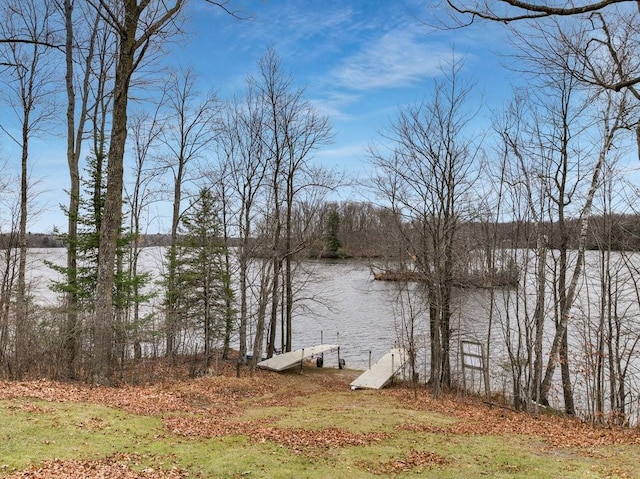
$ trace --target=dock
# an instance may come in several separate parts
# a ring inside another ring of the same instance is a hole
[[[408,358],[405,348],[393,348],[381,358],[369,369],[362,374],[351,383],[351,389],[382,389],[404,365]]]
[[[331,352],[339,349],[339,345],[317,345],[273,356],[273,357],[257,363],[257,367],[279,372],[293,367],[300,364],[302,360],[316,356],[319,356],[326,352]]]

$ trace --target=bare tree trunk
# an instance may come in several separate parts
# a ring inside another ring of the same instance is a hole
[[[280,302],[280,298],[279,294],[280,290],[280,280],[282,260],[277,256],[272,259],[272,268],[273,278],[271,284],[271,303],[269,329],[268,328],[269,334],[267,341],[267,357],[270,358],[275,354],[275,343],[277,328],[278,309]]]
[[[77,259],[78,221],[80,194],[79,156],[81,140],[76,146],[75,112],[76,104],[74,77],[74,41],[73,16],[73,3],[69,0],[64,0],[64,9],[66,33],[65,42],[65,55],[66,65],[65,82],[67,94],[67,110],[66,114],[67,128],[67,159],[70,179],[67,234],[67,275],[68,291],[66,295],[66,319],[63,350],[63,362],[66,369],[65,374],[68,378],[75,378],[76,364],[79,350],[78,325],[77,276]],[[78,134],[83,128],[82,117],[79,123]],[[86,102],[82,110],[86,118]]]
[[[222,212],[222,227],[223,239],[225,247],[224,258],[224,286],[225,322],[222,359],[228,359],[231,348],[231,341],[234,328],[234,321],[232,290],[231,279],[232,271],[231,258],[229,250],[230,248],[229,223],[227,208],[228,208],[229,202],[226,192],[226,185],[222,185],[220,189],[220,200]]]
[[[214,95],[208,95],[201,101],[200,92],[195,89],[196,76],[191,69],[174,71],[170,73],[167,86],[164,93],[167,112],[165,122],[172,127],[163,129],[160,138],[169,152],[168,158],[163,161],[163,168],[171,171],[173,175],[173,187],[171,233],[170,248],[174,248],[178,240],[178,230],[181,218],[185,184],[193,162],[197,160],[205,148],[213,141],[216,117],[215,105],[217,101]],[[171,250],[168,263],[168,284],[166,324],[166,351],[168,356],[172,356],[175,352],[176,335],[181,326],[176,323],[175,304],[171,301],[179,292],[174,291],[176,278],[175,259]]]
[[[13,353],[13,345],[10,339],[11,298],[14,291],[16,279],[16,272],[18,259],[17,238],[14,226],[16,222],[19,222],[19,218],[14,217],[12,223],[12,227],[1,253],[2,258],[0,262],[2,265],[0,289],[0,363],[3,368],[3,374],[5,378],[9,378],[13,376],[13,363],[12,359]]]
[[[254,221],[254,204],[258,194],[262,193],[262,186],[266,176],[266,161],[262,154],[264,146],[261,137],[263,125],[264,106],[260,101],[255,85],[250,84],[247,96],[241,103],[235,102],[230,105],[223,118],[223,127],[218,139],[225,155],[225,163],[222,168],[221,182],[229,182],[230,193],[225,211],[229,210],[233,211],[233,200],[237,201],[236,213],[240,244],[237,250],[239,293],[239,352],[237,374],[240,374],[240,366],[247,361],[247,350],[254,345],[249,345],[248,331],[250,324],[249,312],[251,259],[254,242],[252,237]]]
[[[16,296],[16,322],[15,355],[16,361],[14,375],[16,379],[20,379],[25,371],[28,361],[28,353],[30,349],[28,342],[28,337],[30,333],[26,292],[26,270],[27,248],[27,219],[28,209],[27,205],[28,195],[28,164],[29,142],[29,109],[25,109],[22,130],[22,139],[20,193],[20,207],[18,239],[19,251],[18,272]]]
[[[567,291],[564,306],[560,312],[560,320],[552,344],[544,378],[541,387],[541,399],[546,401],[550,390],[556,365],[561,359],[560,354],[571,315],[570,310],[574,303],[578,283],[584,263],[588,226],[593,202],[600,178],[600,174],[618,128],[620,117],[615,117],[613,126],[609,129],[609,118],[605,116],[605,128],[603,140],[598,159],[593,170],[590,187],[585,200],[580,216],[581,228],[579,232],[576,263],[573,272]]]
[[[248,290],[248,283],[247,279],[248,267],[248,245],[247,247],[248,238],[243,236],[243,243],[241,247],[239,262],[239,277],[240,299],[240,313],[239,336],[239,362],[242,363],[246,360],[247,348],[248,310],[248,300],[247,296]]]
[[[257,363],[261,361],[263,351],[266,314],[270,296],[273,290],[271,283],[274,276],[272,270],[272,261],[264,261],[261,267],[257,310],[254,342],[253,345],[253,352],[252,367],[254,368]]]
[[[79,165],[88,112],[89,85],[92,72],[92,64],[100,22],[100,13],[96,12],[89,36],[82,63],[84,67],[80,89],[80,105],[76,122],[77,93],[75,82],[75,56],[77,40],[74,27],[74,3],[70,0],[64,0],[63,10],[66,34],[65,39],[65,84],[67,96],[67,110],[66,114],[67,128],[67,160],[70,177],[67,234],[67,275],[66,279],[68,290],[65,296],[66,319],[64,329],[63,360],[66,377],[71,378],[77,377],[78,361],[81,346],[79,309],[77,293],[78,226],[80,199],[80,178]]]
[[[140,12],[136,4],[134,8],[127,8],[123,27],[125,31],[121,34],[114,89],[111,140],[108,154],[107,175],[107,186],[99,236],[98,268],[97,275],[94,328],[94,350],[91,370],[93,384],[107,385],[111,383],[113,349],[113,325],[114,317],[112,292],[114,284],[114,271],[116,255],[116,248],[120,234],[122,214],[123,172],[124,151],[127,133],[127,113],[129,84],[134,69],[136,45],[135,36],[138,26]]]
[[[295,196],[294,179],[296,175],[296,169],[295,160],[290,159],[289,164],[289,170],[287,173],[286,203],[285,236],[285,259],[283,307],[285,310],[285,323],[282,329],[283,347],[282,352],[288,352],[292,350],[292,330],[293,324],[292,320],[294,296],[293,294],[292,255],[294,254],[292,241],[293,231],[292,225],[293,221],[293,207]],[[290,150],[289,155],[296,154]],[[289,145],[290,149],[294,145]]]
[[[0,51],[0,62],[4,67],[2,81],[7,87],[3,100],[11,104],[19,122],[20,136],[15,138],[3,128],[8,138],[20,147],[19,210],[17,230],[18,262],[15,314],[15,342],[14,346],[15,364],[13,375],[19,379],[27,369],[29,354],[34,353],[29,338],[33,333],[27,302],[27,291],[26,276],[28,239],[27,224],[29,212],[28,204],[30,197],[29,170],[30,140],[37,131],[42,131],[44,125],[52,113],[48,103],[52,70],[47,59],[47,50],[43,43],[51,34],[52,5],[39,3],[32,0],[23,0],[19,2],[8,1],[0,5],[2,20],[0,24],[0,36],[3,40]],[[25,42],[13,42],[13,38],[23,38]]]
[[[542,226],[539,222],[536,226],[537,244],[537,256],[538,260],[537,267],[537,282],[536,305],[534,313],[535,323],[535,335],[534,348],[535,352],[534,359],[534,371],[531,394],[536,401],[540,402],[540,386],[542,381],[543,365],[543,342],[545,311],[546,281],[547,257],[547,251],[546,238],[542,231]]]
[[[177,167],[173,181],[172,216],[169,251],[167,269],[168,267],[168,295],[167,308],[165,320],[166,338],[166,353],[167,357],[173,358],[176,352],[176,342],[179,326],[177,323],[176,305],[174,300],[177,296],[176,285],[176,251],[178,239],[178,229],[180,221],[183,179],[184,175],[185,163],[184,157],[180,156],[176,159]]]
[[[99,236],[98,263],[94,326],[94,351],[91,369],[92,380],[96,384],[110,384],[111,380],[113,335],[113,314],[112,291],[114,284],[114,270],[116,255],[116,248],[122,221],[123,166],[125,145],[127,134],[127,110],[131,78],[148,48],[152,38],[162,32],[162,28],[173,19],[183,6],[183,0],[174,0],[172,5],[163,5],[166,9],[154,11],[153,18],[147,18],[141,23],[141,14],[150,4],[149,0],[138,4],[137,0],[120,0],[119,5],[123,12],[107,8],[106,2],[99,2],[105,9],[104,17],[116,28],[119,41],[114,87],[113,110],[111,122],[111,131],[107,170],[107,189],[104,201],[104,208]]]

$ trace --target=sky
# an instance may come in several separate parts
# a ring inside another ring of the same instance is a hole
[[[367,162],[367,147],[381,140],[380,133],[388,127],[400,108],[429,98],[434,80],[441,75],[440,68],[455,57],[464,57],[464,78],[477,84],[474,89],[475,101],[483,104],[488,117],[479,119],[479,128],[487,127],[490,109],[500,107],[510,94],[514,73],[505,67],[506,32],[500,25],[485,23],[470,28],[444,31],[430,26],[447,14],[427,0],[231,0],[229,7],[241,9],[245,19],[236,20],[203,0],[191,0],[186,13],[185,36],[166,45],[162,61],[168,64],[194,68],[202,91],[214,91],[223,100],[244,89],[247,76],[257,71],[258,62],[269,47],[274,48],[281,60],[284,71],[290,74],[295,85],[304,89],[306,99],[330,119],[335,137],[333,143],[315,154],[314,161],[343,171],[349,177],[365,177],[370,167]],[[42,212],[29,222],[29,231],[48,233],[55,227],[65,229],[66,219],[59,206],[68,202],[65,193],[68,183],[64,145],[62,141],[44,137],[35,141],[31,162],[31,175]],[[167,232],[170,224],[170,205],[157,206],[159,220],[151,232]],[[19,157],[11,150],[10,141],[0,133],[0,155],[18,169]],[[340,199],[357,199],[357,191],[351,189],[342,191]],[[10,111],[0,111],[0,124],[8,124]]]
[[[268,47],[273,47],[281,58],[284,70],[290,72],[296,85],[304,88],[307,97],[319,110],[330,117],[336,136],[334,144],[317,155],[327,162],[334,162],[351,173],[362,172],[367,145],[379,138],[379,134],[395,116],[401,106],[419,102],[429,97],[434,79],[441,75],[441,67],[455,56],[465,58],[465,76],[478,83],[476,91],[478,101],[501,103],[511,73],[502,66],[500,29],[488,24],[478,28],[450,31],[439,31],[428,26],[447,13],[429,7],[431,0],[372,0],[338,1],[267,0],[263,2],[244,2],[253,17],[249,21],[231,22],[208,5],[201,3],[191,9],[194,32],[190,39],[189,59],[197,63],[202,75],[210,79],[212,88],[223,94],[243,89],[248,74],[255,72],[259,60]],[[211,28],[212,23],[221,28]]]

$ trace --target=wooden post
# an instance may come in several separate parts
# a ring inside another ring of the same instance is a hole
[[[465,357],[463,343],[461,340],[459,343],[460,361],[461,361],[462,377],[462,392],[463,396],[466,395],[466,378]]]
[[[395,370],[394,363],[395,357],[394,353],[392,353],[391,358],[391,381],[393,385],[394,383],[395,374]]]
[[[487,366],[487,362],[486,358],[489,357],[485,355],[484,345],[481,343],[482,348],[483,364],[484,379],[485,385],[485,392],[487,400],[490,400],[490,391],[489,376],[489,372]],[[488,351],[487,354],[488,355]]]

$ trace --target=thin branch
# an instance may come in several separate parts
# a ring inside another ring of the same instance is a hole
[[[208,3],[221,8],[224,12],[233,17],[240,20],[246,20],[250,18],[250,16],[243,13],[243,12],[231,10],[228,6],[229,1],[227,0],[221,2],[212,0],[204,0]]]
[[[472,7],[467,7],[460,5],[455,0],[447,0],[447,4],[457,13],[464,16],[470,16],[471,18],[467,25],[471,24],[477,18],[494,21],[505,22],[535,19],[556,16],[572,16],[599,11],[615,4],[628,3],[632,2],[637,3],[640,12],[640,3],[635,0],[604,0],[591,2],[581,6],[562,7],[516,0],[500,0],[500,3],[505,4],[510,7],[521,13],[514,13],[513,15],[496,13],[495,8],[490,7],[488,1],[481,4],[477,2]]]
[[[62,52],[66,51],[63,44],[57,44],[35,39],[15,38],[0,38],[0,44],[6,43],[11,44],[26,44],[42,46],[56,49]]]
[[[15,138],[4,126],[0,125],[0,130],[1,130],[13,141],[20,147],[22,147],[22,143]]]

